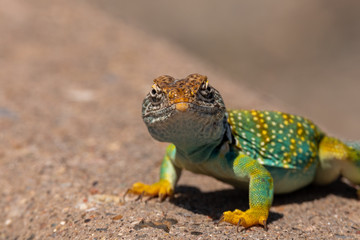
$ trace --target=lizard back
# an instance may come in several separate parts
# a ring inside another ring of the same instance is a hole
[[[323,134],[312,122],[302,117],[284,113],[271,111],[239,110],[229,110],[227,113],[230,126],[235,139],[235,145],[248,155],[255,159],[263,165],[270,167],[276,167],[288,169],[301,169],[305,170],[318,161],[318,143],[322,140]]]

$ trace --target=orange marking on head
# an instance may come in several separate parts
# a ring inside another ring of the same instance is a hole
[[[177,110],[183,112],[187,110],[189,106],[187,103],[181,102],[183,103],[178,103],[175,105]]]
[[[159,77],[154,80],[154,85],[161,89],[164,93],[168,96],[170,104],[174,104],[184,102],[189,103],[193,101],[195,95],[201,87],[203,83],[207,84],[207,77],[203,75],[197,74],[192,74],[183,79],[178,80],[170,76],[165,75]]]

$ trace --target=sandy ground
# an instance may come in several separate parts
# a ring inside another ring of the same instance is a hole
[[[246,209],[248,205],[247,193],[233,190],[228,186],[207,177],[186,173],[181,177],[174,200],[159,203],[155,200],[139,201],[129,198],[124,203],[120,197],[135,180],[150,183],[157,180],[159,166],[166,144],[157,142],[150,137],[140,117],[141,102],[151,85],[152,79],[162,74],[170,74],[179,77],[195,72],[207,74],[211,82],[222,92],[228,107],[275,109],[292,111],[296,110],[263,96],[259,95],[232,81],[224,74],[213,69],[169,42],[141,32],[107,15],[85,1],[48,1],[2,0],[0,4],[0,148],[0,239],[238,239],[360,239],[360,203],[356,198],[356,190],[341,181],[325,187],[311,186],[289,195],[276,196],[270,215],[268,232],[259,227],[237,233],[236,227],[223,223],[217,226],[213,223],[224,211],[236,208]]]

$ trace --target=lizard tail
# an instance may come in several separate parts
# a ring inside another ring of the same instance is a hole
[[[358,172],[357,173],[355,177],[357,180],[358,181],[353,181],[354,183],[359,184],[360,184],[360,142],[358,141],[346,141],[344,142],[348,149],[348,153],[349,161],[351,162],[353,169],[354,172]]]
[[[331,182],[336,179],[341,175],[356,184],[360,184],[360,142],[348,141],[341,141],[335,138],[325,136],[321,141],[319,147],[319,159],[320,163],[317,172],[316,177],[314,181],[320,184],[326,184]]]
[[[354,162],[358,169],[360,169],[360,142],[358,141],[348,141],[344,143],[350,148],[348,149],[353,149],[355,153],[354,155],[356,159],[353,159]],[[360,199],[360,188],[358,188],[357,191],[358,198]],[[356,184],[360,184],[359,182]],[[360,176],[360,173],[359,174]]]
[[[349,150],[350,161],[352,161],[356,167],[360,168],[360,142],[358,141],[346,141],[345,143]]]
[[[360,142],[356,141],[346,141],[345,144],[349,147],[354,149],[358,151],[360,151]]]

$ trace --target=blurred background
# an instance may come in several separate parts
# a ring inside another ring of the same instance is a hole
[[[138,0],[129,1],[121,0],[90,0],[94,5],[107,13],[149,33],[175,42],[187,51],[238,81],[257,91],[276,98],[292,106],[302,114],[316,121],[326,123],[325,128],[342,134],[349,138],[359,138],[360,127],[354,130],[360,120],[360,16],[360,2],[356,0],[338,1],[333,0],[275,1],[260,0],[256,1],[240,1],[236,0],[218,1],[214,0],[180,1],[158,0],[154,1]]]

